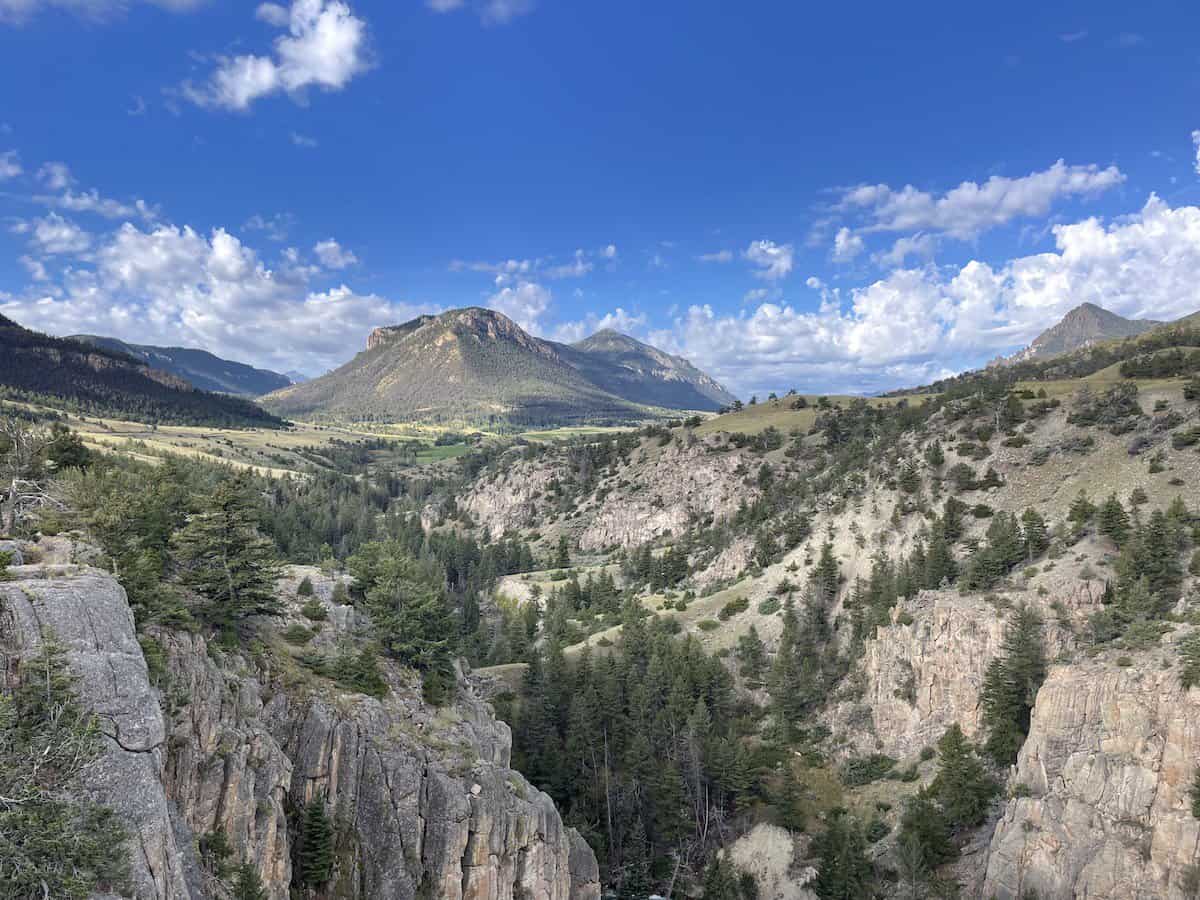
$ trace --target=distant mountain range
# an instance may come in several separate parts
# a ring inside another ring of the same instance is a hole
[[[581,423],[626,422],[648,418],[664,410],[716,410],[734,399],[723,387],[688,362],[613,331],[605,331],[569,346],[531,336],[503,314],[474,306],[416,318],[404,324],[376,329],[368,338],[366,349],[337,370],[315,379],[287,387],[261,398],[265,407],[283,415],[361,421],[420,421],[482,425],[507,424],[526,426]]]
[[[200,390],[250,397],[256,397],[288,386],[296,380],[288,376],[221,358],[203,350],[175,347],[163,347],[127,343],[115,338],[81,334],[71,336],[76,340],[118,352],[140,360],[150,367],[176,375]]]
[[[108,347],[69,338],[55,338],[29,330],[0,315],[0,398],[35,403],[93,416],[126,419],[150,423],[201,425],[219,427],[282,427],[285,423],[244,398],[198,390],[179,376],[146,365],[142,359]]]
[[[1061,321],[1041,334],[1026,348],[1008,357],[1003,357],[994,361],[992,365],[1007,365],[1044,359],[1086,348],[1107,340],[1138,336],[1165,323],[1159,321],[1127,319],[1092,303],[1084,303],[1069,311]]]

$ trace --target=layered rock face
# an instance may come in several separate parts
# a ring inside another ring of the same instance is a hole
[[[335,826],[335,894],[347,898],[449,898],[453,900],[595,900],[601,893],[595,856],[574,830],[565,828],[551,800],[510,768],[511,735],[467,686],[452,707],[433,709],[424,704],[408,672],[385,670],[393,689],[383,701],[341,691],[305,672],[285,655],[225,653],[194,634],[154,630],[166,667],[153,688],[124,592],[105,572],[78,567],[30,566],[13,570],[17,580],[0,584],[4,604],[3,635],[19,656],[36,647],[42,633],[51,633],[69,649],[70,666],[80,677],[81,700],[100,715],[111,744],[89,780],[99,801],[114,807],[136,830],[132,864],[138,899],[212,897],[217,889],[201,875],[194,848],[202,835],[224,831],[236,859],[255,863],[273,900],[287,900],[292,879],[298,812],[307,802],[324,801]],[[365,624],[350,607],[333,607],[329,580],[315,586],[330,615],[318,645],[331,646]]]
[[[951,724],[958,723],[969,738],[979,734],[981,722],[980,694],[987,668],[1003,644],[1008,615],[980,597],[966,596],[953,592],[923,592],[911,601],[900,602],[893,611],[893,623],[865,641],[860,667],[864,690],[862,699],[833,708],[830,726],[847,737],[859,752],[880,752],[903,758],[935,744]],[[1046,652],[1052,658],[1071,642],[1071,637],[1050,620],[1045,623]]]
[[[1176,667],[1165,667],[1175,656],[1170,648],[1139,657],[1137,667],[1119,667],[1100,659],[1052,669],[1038,695],[1029,736],[1019,755],[1013,778],[1030,796],[1011,799],[992,837],[982,897],[1010,900],[1034,893],[1043,898],[1087,898],[1091,900],[1183,900],[1197,896],[1195,861],[1200,843],[1200,820],[1193,816],[1190,794],[1200,759],[1200,689],[1183,690]]]

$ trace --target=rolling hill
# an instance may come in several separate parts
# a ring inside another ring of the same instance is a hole
[[[279,428],[285,423],[247,400],[198,390],[177,376],[151,368],[138,359],[107,348],[67,338],[52,337],[29,330],[0,315],[0,398],[40,404],[84,414],[153,423],[235,427]]]
[[[403,324],[376,329],[369,337],[366,349],[340,368],[317,379],[282,389],[262,399],[267,408],[286,415],[360,421],[421,421],[456,424],[533,426],[630,422],[663,414],[664,409],[716,409],[731,395],[688,362],[613,332],[603,332],[571,347],[531,336],[506,316],[491,310],[473,307],[417,318]]]
[[[72,339],[125,354],[140,360],[152,368],[178,376],[199,390],[251,397],[255,397],[289,386],[295,379],[268,370],[258,369],[245,364],[220,358],[204,350],[188,348],[130,344],[115,338],[91,335],[73,335]]]

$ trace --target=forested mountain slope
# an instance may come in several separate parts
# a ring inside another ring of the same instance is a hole
[[[127,343],[114,338],[89,335],[74,335],[73,339],[92,345],[109,349],[140,360],[148,366],[177,376],[199,390],[254,397],[288,386],[293,382],[290,377],[218,357],[206,351],[180,347],[163,347]]]
[[[1061,321],[1038,336],[1028,347],[1009,357],[998,360],[998,364],[1008,364],[1046,358],[1083,349],[1098,343],[1110,340],[1137,336],[1165,323],[1153,320],[1127,319],[1092,303],[1084,303],[1070,311]]]
[[[153,422],[218,426],[276,428],[284,423],[247,400],[199,391],[178,377],[147,366],[141,361],[114,350],[64,338],[56,338],[34,332],[0,316],[0,396],[72,410],[89,415]]]

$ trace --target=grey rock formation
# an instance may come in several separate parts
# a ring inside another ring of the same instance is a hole
[[[1166,667],[1175,654],[1167,648],[1139,658],[1137,667],[1114,666],[1112,659],[1099,658],[1075,665],[1054,667],[1038,694],[1029,737],[1020,753],[1012,780],[1030,794],[1010,800],[992,838],[982,896],[1008,900],[1035,892],[1042,898],[1087,898],[1091,900],[1181,900],[1195,896],[1196,859],[1200,841],[1200,820],[1192,815],[1190,792],[1200,760],[1200,689],[1183,690],[1175,667]]]
[[[68,649],[68,663],[80,679],[81,700],[101,718],[109,746],[86,780],[96,800],[115,808],[134,829],[132,875],[138,900],[192,900],[219,895],[221,888],[197,866],[195,847],[200,837],[221,830],[229,841],[235,861],[251,860],[259,870],[272,900],[286,900],[291,886],[297,811],[307,802],[326,802],[336,827],[335,891],[342,898],[402,900],[433,896],[453,900],[596,900],[600,894],[596,857],[575,831],[565,827],[551,799],[510,768],[511,732],[466,685],[454,705],[436,710],[424,704],[410,672],[386,667],[392,690],[383,701],[344,692],[303,669],[282,647],[254,655],[219,650],[195,634],[151,629],[150,637],[161,646],[166,667],[153,687],[124,591],[107,573],[78,566],[38,565],[16,569],[16,580],[0,583],[0,636],[9,653],[25,656],[50,632]],[[325,627],[348,640],[364,622],[328,602],[333,585],[314,571],[315,593],[333,612]],[[300,615],[291,607],[285,620]]]
[[[81,701],[97,715],[106,738],[104,752],[87,773],[86,788],[92,799],[113,808],[132,831],[131,879],[138,900],[195,897],[185,875],[185,860],[190,848],[180,845],[172,825],[171,805],[160,779],[165,752],[165,724],[134,629],[134,621],[123,590],[106,572],[80,567],[47,568],[31,565],[15,571],[15,580],[0,583],[0,636],[19,658],[38,652],[44,635],[65,646],[69,666],[77,677]]]
[[[935,744],[951,724],[958,723],[969,738],[980,733],[980,694],[987,667],[1002,647],[1007,619],[1005,613],[978,596],[967,596],[951,591],[926,591],[893,609],[893,622],[865,641],[860,667],[864,690],[861,699],[834,707],[829,721],[832,728],[846,736],[859,752],[880,752],[903,758]],[[1048,654],[1053,657],[1071,643],[1071,636],[1049,620],[1044,627]],[[1036,602],[1036,598],[1013,595],[1012,602]]]

